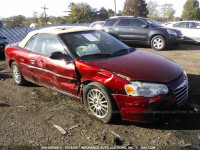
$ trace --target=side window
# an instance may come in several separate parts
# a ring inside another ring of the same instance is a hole
[[[113,26],[114,24],[117,20],[118,19],[109,19],[105,22],[104,26]]]
[[[64,53],[64,47],[63,46],[57,38],[58,37],[56,37],[52,35],[48,37],[50,38],[45,42],[45,46],[42,52],[42,54],[48,55],[49,56],[54,52],[60,52]]]
[[[121,19],[118,24],[117,26],[129,26],[130,24],[130,19]]]
[[[38,34],[37,34],[33,36],[27,43],[24,48],[24,49],[32,51],[34,46],[36,42],[36,40],[38,36]]]
[[[200,29],[200,23],[196,23],[196,29]]]
[[[173,27],[186,28],[187,27],[187,23],[185,22],[181,22],[183,23],[178,23],[173,25]]]
[[[146,25],[143,21],[135,19],[133,19],[131,25],[131,26],[136,27],[142,28],[143,25]]]
[[[197,23],[193,22],[189,22],[188,27],[189,28],[193,28],[193,29],[197,28]]]
[[[179,26],[182,28],[186,28],[187,27],[187,23],[185,22],[182,23],[181,22]]]
[[[39,34],[35,44],[32,51],[36,53],[42,54],[42,52],[45,46],[45,42],[48,37],[48,34]]]
[[[33,52],[34,52],[50,56],[53,52],[57,52],[59,51],[63,53],[64,53],[64,48],[63,46],[57,38],[58,37],[53,36],[55,35],[45,34],[39,34],[39,38],[38,36],[34,49],[33,47]]]
[[[174,27],[179,27],[179,24],[181,23],[177,23],[172,26]]]

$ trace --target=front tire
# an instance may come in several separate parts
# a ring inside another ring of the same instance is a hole
[[[26,81],[23,76],[16,62],[13,62],[11,65],[12,75],[14,80],[16,84],[20,85],[24,85],[26,82]]]
[[[94,117],[104,123],[109,123],[113,120],[114,116],[113,112],[114,110],[114,105],[112,101],[112,98],[109,91],[108,90],[105,86],[99,83],[94,82],[90,82],[83,90],[83,99],[86,110],[88,113],[90,115]]]
[[[151,40],[151,47],[155,50],[159,50],[157,51],[162,50],[166,48],[166,42],[163,36],[159,35],[158,36],[154,36]]]

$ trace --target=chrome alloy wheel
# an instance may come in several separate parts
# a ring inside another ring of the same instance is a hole
[[[107,115],[108,111],[108,102],[105,96],[100,90],[96,89],[92,89],[88,92],[87,97],[88,105],[91,111],[95,116],[99,118],[103,118]]]
[[[13,77],[16,83],[20,83],[21,81],[21,75],[19,70],[16,65],[13,65],[12,68]]]
[[[164,45],[164,41],[160,38],[159,37],[154,39],[152,45],[153,43],[153,46],[157,49],[162,49]]]

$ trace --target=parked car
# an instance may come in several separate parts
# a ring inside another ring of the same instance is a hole
[[[176,63],[161,56],[153,53],[129,47],[114,37],[102,31],[84,27],[55,27],[57,28],[43,29],[30,32],[23,41],[17,44],[12,44],[6,47],[5,53],[6,57],[6,63],[11,70],[15,82],[19,85],[23,85],[28,81],[35,83],[74,97],[80,99],[83,103],[88,113],[103,122],[108,123],[116,117],[116,112],[120,112],[123,120],[142,122],[152,121],[158,119],[156,111],[167,109],[181,105],[186,102],[188,95],[188,82],[186,72]]]
[[[6,37],[4,37],[0,35],[0,56],[4,55],[4,51],[5,47],[8,43],[6,40]]]
[[[102,29],[100,28],[104,25],[105,21],[95,21],[97,22],[94,22],[89,26],[96,29]]]
[[[105,31],[110,34],[126,43],[142,44],[149,45],[154,49],[157,50],[162,50],[166,48],[166,46],[178,46],[179,44],[184,38],[182,34],[179,30],[166,28],[161,26],[157,21],[146,18],[129,16],[115,16],[117,17],[112,17],[106,21],[102,28],[103,31]]]
[[[187,42],[191,42],[200,43],[200,21],[180,21],[176,22],[170,22],[165,24],[164,26],[167,27],[174,29],[178,29],[182,32],[185,37],[184,41]]]

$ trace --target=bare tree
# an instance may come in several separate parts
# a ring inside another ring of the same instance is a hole
[[[176,11],[174,10],[173,5],[174,4],[165,3],[167,4],[161,5],[161,17],[165,20],[174,20],[174,16]]]
[[[148,8],[149,13],[148,17],[152,19],[160,18],[159,17],[161,13],[160,12],[160,6],[156,1],[152,1],[150,0],[147,5],[147,10]]]

